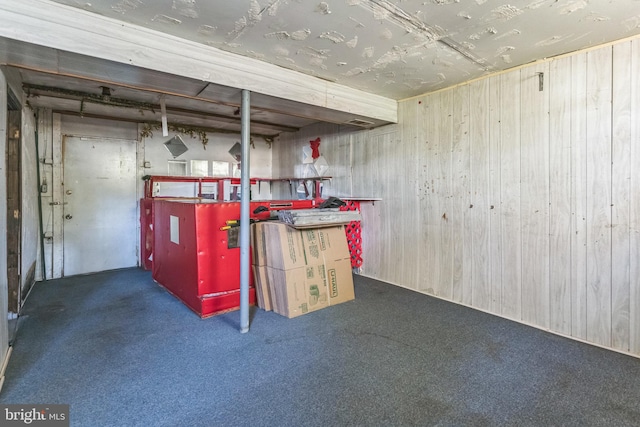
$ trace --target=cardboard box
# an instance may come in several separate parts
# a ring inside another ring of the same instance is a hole
[[[267,267],[269,276],[272,281],[270,283],[275,292],[275,298],[274,311],[279,314],[291,318],[295,317],[327,307],[329,304],[329,300],[325,277],[325,269],[324,265],[312,265],[286,270],[281,270]]]
[[[251,238],[252,260],[252,264],[260,266],[266,266],[267,257],[266,253],[267,251],[263,225],[265,224],[261,222],[258,222],[251,225]]]
[[[300,232],[281,223],[271,222],[266,222],[262,224],[263,238],[265,242],[266,254],[266,265],[281,270],[287,270],[307,266],[304,248],[302,240],[302,236]]]
[[[272,303],[272,310],[276,313],[282,315],[286,315],[283,308],[283,301],[282,303],[283,294],[282,283],[284,279],[279,275],[281,270],[277,270],[270,267],[265,267],[267,274],[267,278],[269,285],[269,291]]]
[[[355,299],[355,297],[350,259],[343,259],[336,261],[327,261],[324,266],[325,266],[326,283],[329,297],[329,305],[334,305]]]
[[[264,308],[264,304],[259,283],[258,282],[258,275],[257,266],[252,266],[252,272],[253,276],[256,295],[256,304],[257,304],[259,308]]]
[[[273,311],[284,316],[291,318],[329,306],[353,300],[355,297],[350,260],[341,260],[337,261],[330,261],[325,264],[317,264],[289,270],[281,270],[268,267],[259,267],[266,269],[268,278],[271,301]]]
[[[272,304],[267,271],[267,267],[254,265],[253,268],[254,276],[255,280],[254,281],[256,290],[256,294],[258,306],[266,311],[270,311],[273,309]]]
[[[355,299],[349,250],[343,226],[298,230],[278,222],[254,223],[254,245],[256,288],[259,306],[290,318],[299,316],[329,306]]]
[[[346,238],[345,230],[343,226],[332,227],[316,228],[300,230],[302,237],[306,258],[308,263],[312,263],[323,262],[331,260],[335,260],[350,259],[349,249]]]

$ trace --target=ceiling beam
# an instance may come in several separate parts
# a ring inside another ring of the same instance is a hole
[[[131,99],[111,97],[106,98],[102,95],[79,91],[32,84],[28,83],[23,83],[23,88],[27,94],[27,97],[42,96],[49,98],[71,100],[82,102],[86,102],[119,108],[129,108],[146,110],[155,113],[159,112],[161,108],[159,104],[144,102]],[[204,118],[226,123],[234,124],[240,127],[241,119],[239,116],[231,116],[204,111],[168,106],[166,109],[167,113],[171,113],[178,116],[197,118]],[[258,120],[252,120],[252,124],[265,128],[280,132],[296,132],[300,128]]]
[[[249,90],[253,92],[320,107],[345,113],[345,121],[349,120],[351,114],[392,123],[397,123],[397,102],[391,99],[357,90],[250,58],[230,53],[208,46],[137,26],[72,7],[45,0],[0,0],[0,36],[33,44],[145,68],[231,87]]]
[[[83,113],[76,111],[57,109],[51,109],[53,113],[78,117],[82,117],[109,120],[116,120],[121,122],[134,123],[146,125],[153,127],[161,128],[161,122],[157,121],[148,121],[123,117],[115,117],[107,115],[90,113]],[[169,122],[169,127],[190,129],[196,131],[201,131],[214,134],[228,134],[241,135],[241,129],[225,129],[207,126],[203,126]],[[271,144],[278,136],[278,134],[267,134],[252,132],[250,137],[256,137],[261,138]]]
[[[226,102],[199,95],[211,85],[210,83],[205,84],[198,95],[194,96],[181,93],[144,86],[129,84],[111,79],[100,79],[76,74],[66,73],[54,70],[15,63],[7,62],[6,66],[12,68],[43,74],[50,76],[76,79],[105,86],[114,86],[127,89],[140,91],[197,101],[216,105],[220,105],[239,109],[240,103],[230,102]],[[308,119],[312,117],[317,119],[317,115],[306,115],[297,113],[298,110],[293,109],[285,112],[279,109],[253,105],[252,109],[274,114],[289,116],[304,119]],[[324,120],[329,122],[342,123],[329,120]]]

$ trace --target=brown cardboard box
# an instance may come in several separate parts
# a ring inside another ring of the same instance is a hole
[[[318,264],[287,270],[282,270],[266,267],[273,311],[287,317],[294,317],[323,308],[327,306],[334,305],[349,301],[355,298],[350,260],[341,260],[337,261],[330,261],[325,264]],[[314,294],[318,298],[313,298]]]
[[[281,223],[271,222],[264,222],[262,227],[266,250],[266,265],[270,267],[282,270],[286,270],[305,266],[307,263],[305,257],[305,252],[300,232]]]
[[[308,263],[323,262],[329,260],[338,260],[350,258],[349,248],[346,239],[345,230],[343,226],[316,228],[300,230],[302,237],[305,252]]]
[[[265,267],[267,275],[268,291],[270,298],[272,306],[272,310],[278,314],[282,314],[279,305],[278,306],[279,301],[277,293],[276,284],[274,277],[273,270],[275,269],[268,267]]]
[[[268,222],[254,228],[255,232],[254,243],[262,239],[263,243],[256,243],[256,260],[259,264],[263,260],[267,267],[260,265],[255,267],[257,288],[260,287],[262,304],[267,307],[269,303],[274,312],[291,318],[329,306],[355,299],[352,277],[350,255],[343,226],[297,230],[279,222]],[[261,244],[265,251],[259,250]]]
[[[333,305],[355,299],[351,267],[350,254],[343,225],[336,227],[326,227],[301,230],[306,256],[308,261],[321,262],[325,268],[326,283],[329,295],[329,305]]]
[[[253,265],[252,266],[252,272],[254,280],[255,291],[256,297],[256,303],[260,308],[264,308],[264,303],[262,295],[261,288],[259,281],[259,274],[257,270],[257,266]]]
[[[252,265],[265,266],[266,264],[266,244],[264,236],[264,229],[263,227],[264,223],[258,222],[251,225],[251,236],[252,258]]]
[[[267,271],[267,267],[254,265],[253,267],[255,282],[256,294],[258,306],[266,311],[272,311],[272,304]]]
[[[324,278],[325,272],[324,264],[307,266],[286,270],[281,270],[267,267],[269,276],[272,280],[271,285],[275,291],[276,301],[274,305],[274,311],[289,318],[295,317],[327,307],[329,304],[326,283]]]
[[[251,251],[252,267],[256,292],[256,298],[258,306],[266,311],[272,310],[271,296],[268,285],[268,277],[266,269],[266,246],[264,238],[264,232],[262,227],[262,223],[258,222],[251,225]]]
[[[325,269],[326,281],[329,298],[329,305],[334,305],[355,299],[355,297],[350,259],[344,259],[336,261],[325,261]]]

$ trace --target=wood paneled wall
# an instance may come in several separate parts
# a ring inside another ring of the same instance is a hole
[[[328,125],[310,127],[298,134],[285,136],[274,147],[274,176],[292,174],[302,147],[319,135],[322,139],[321,151],[330,161],[330,174],[340,174],[327,189],[329,194],[382,197],[384,201],[363,205],[364,263],[362,274],[602,346],[640,356],[640,40],[636,39],[536,64],[399,103],[400,124],[368,131],[350,132]]]
[[[7,187],[7,145],[9,134],[7,125],[8,121],[8,82],[3,69],[0,68],[0,186],[3,190],[3,194],[0,198],[0,224],[4,231],[7,223],[7,198],[4,192]],[[0,234],[0,366],[4,366],[7,361],[9,346],[8,313],[8,286],[7,263],[8,256],[6,231]],[[4,381],[4,372],[0,372],[0,390]]]

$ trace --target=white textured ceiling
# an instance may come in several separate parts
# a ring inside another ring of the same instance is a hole
[[[640,34],[640,0],[366,0],[90,0],[54,0],[57,2],[257,59],[389,98],[400,99],[429,92],[469,80],[492,72],[634,35]]]

